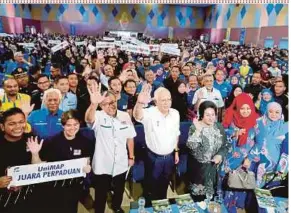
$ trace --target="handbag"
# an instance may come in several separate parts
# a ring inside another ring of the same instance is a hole
[[[257,188],[256,187],[256,184],[255,173],[251,171],[245,170],[244,170],[240,168],[229,173],[228,180],[228,185],[230,188],[239,189],[248,189],[248,190]]]

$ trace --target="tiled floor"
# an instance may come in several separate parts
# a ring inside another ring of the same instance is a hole
[[[138,199],[142,194],[142,188],[140,184],[133,184],[133,191],[134,191],[132,195],[134,197],[130,198],[129,193],[129,187],[127,183],[126,186],[125,192],[123,198],[122,207],[125,212],[126,213],[128,213],[130,208],[130,202],[131,202]],[[94,209],[89,211],[84,208],[82,204],[79,204],[79,206],[78,213],[94,213]],[[168,198],[172,198],[176,196],[174,195],[178,195],[172,191],[169,186],[168,190],[167,195]],[[112,213],[111,209],[107,206],[105,213]],[[91,189],[91,194],[94,200],[94,189]],[[110,204],[110,198],[109,200],[109,206]]]

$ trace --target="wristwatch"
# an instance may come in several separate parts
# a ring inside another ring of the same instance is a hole
[[[179,152],[179,148],[175,148],[174,151],[175,152]]]
[[[131,157],[127,158],[130,160],[135,160],[135,156],[133,156]]]

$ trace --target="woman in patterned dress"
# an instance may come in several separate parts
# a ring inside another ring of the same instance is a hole
[[[270,182],[275,182],[276,178],[280,180],[279,178],[286,175],[288,171],[288,157],[286,153],[282,153],[282,143],[285,138],[285,136],[288,132],[288,123],[284,122],[284,119],[282,115],[282,109],[281,105],[275,102],[272,102],[267,105],[267,109],[265,115],[257,120],[257,132],[256,141],[263,144],[258,167],[257,174],[257,185],[260,189]],[[270,181],[271,178],[274,181]]]
[[[257,115],[254,104],[250,96],[245,93],[242,93],[235,98],[231,106],[226,110],[225,117],[223,123],[223,127],[226,128],[226,133],[230,143],[231,147],[223,164],[220,174],[220,179],[221,183],[227,173],[234,170],[242,168],[251,170],[252,171],[255,169],[256,165],[259,160],[259,156],[262,145],[262,143],[256,143],[255,140],[256,132],[255,130]],[[247,199],[248,201],[249,192],[242,190],[235,190],[227,189],[224,194],[224,202],[229,212],[237,212],[237,208],[245,209],[246,204]]]
[[[217,110],[216,106],[213,102],[209,101],[204,101],[199,107],[199,120],[194,120],[193,124],[190,128],[189,133],[189,137],[187,143],[187,147],[189,148],[190,152],[188,160],[188,172],[190,180],[190,191],[194,201],[201,201],[205,199],[206,195],[212,196],[214,194],[217,180],[217,173],[220,164],[228,151],[228,149],[225,132],[221,124],[216,122],[217,116]]]

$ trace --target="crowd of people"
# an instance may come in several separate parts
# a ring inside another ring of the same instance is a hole
[[[136,134],[134,125],[143,125],[146,143],[144,195],[149,200],[163,199],[167,197],[167,189],[175,167],[179,162],[179,151],[180,122],[192,122],[187,143],[189,157],[187,173],[189,189],[194,201],[201,201],[220,192],[229,212],[237,212],[237,208],[247,209],[254,200],[253,192],[246,190],[237,190],[224,186],[229,173],[239,169],[254,171],[258,188],[286,184],[288,169],[288,70],[288,50],[241,45],[231,45],[227,43],[213,44],[195,40],[179,40],[140,38],[146,44],[157,44],[168,43],[177,44],[181,52],[179,56],[166,54],[159,51],[153,51],[148,55],[135,53],[123,50],[118,46],[102,49],[94,48],[96,41],[103,41],[101,36],[76,36],[37,33],[39,34],[22,34],[0,37],[0,75],[2,79],[0,93],[1,130],[0,139],[0,212],[19,213],[25,209],[32,212],[59,212],[76,213],[79,201],[84,201],[88,196],[90,187],[95,188],[95,213],[105,212],[107,193],[113,190],[112,208],[115,213],[123,212],[121,206],[127,170],[135,164],[134,141]],[[6,175],[7,168],[20,165],[76,159],[82,157],[91,158],[85,169],[88,177],[19,187],[7,188],[12,178]],[[67,41],[70,45],[55,52],[50,49],[55,45],[51,40],[60,42]],[[34,45],[22,45],[27,42]]]

